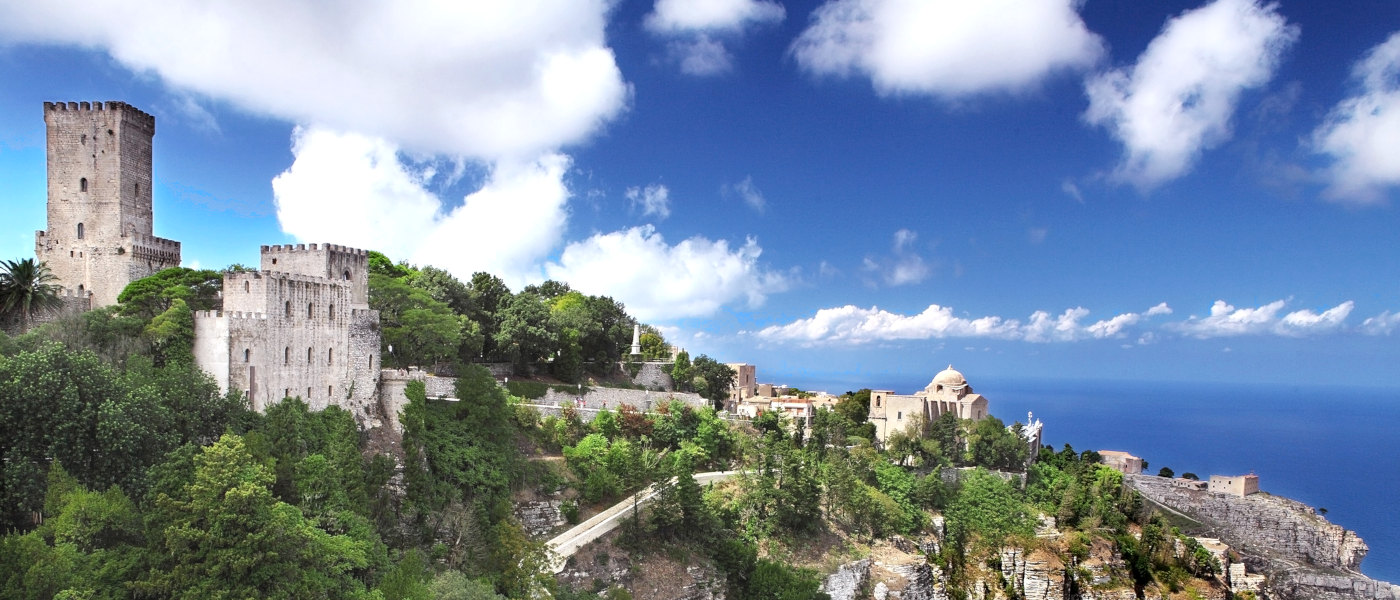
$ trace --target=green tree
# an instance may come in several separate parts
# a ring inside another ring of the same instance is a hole
[[[725,402],[734,386],[737,375],[731,367],[702,354],[694,360],[692,368],[697,385],[695,391],[705,398],[711,401],[717,409],[723,408]]]
[[[542,300],[533,294],[521,293],[510,298],[497,313],[498,328],[494,336],[497,351],[515,365],[517,373],[527,373],[531,365],[544,359],[554,349],[555,339],[548,327],[549,313]]]
[[[118,296],[118,304],[122,314],[150,319],[168,310],[176,300],[183,301],[188,310],[220,310],[222,306],[222,273],[212,270],[197,270],[181,267],[172,267],[129,283]]]
[[[60,287],[53,283],[56,279],[45,264],[31,259],[0,261],[0,323],[7,319],[19,322],[21,331],[26,331],[31,328],[36,317],[57,311],[63,305],[59,295]]]
[[[1031,535],[1033,531],[1033,519],[1027,506],[1019,499],[1016,491],[1008,482],[981,469],[976,469],[966,473],[960,482],[960,487],[946,513],[950,536],[964,543],[978,538],[987,546],[995,546],[1011,535]]]
[[[1175,475],[1174,471],[1168,467],[1163,466],[1159,471],[1158,476],[1166,478],[1173,478]]]
[[[504,359],[496,346],[496,336],[499,326],[498,314],[513,294],[501,279],[488,273],[478,272],[473,274],[468,287],[471,300],[472,314],[467,315],[474,321],[480,324],[484,343],[483,351],[488,360],[497,361]]]
[[[154,501],[171,519],[154,531],[164,552],[145,580],[135,584],[139,592],[177,597],[233,598],[238,597],[287,598],[326,597],[364,597],[364,588],[354,575],[367,564],[368,543],[343,535],[331,535],[310,523],[296,507],[275,499],[271,490],[274,475],[250,454],[241,437],[228,434],[193,458],[193,479],[173,497],[161,493]]]
[[[694,373],[692,369],[688,352],[684,350],[680,350],[677,355],[670,372],[675,388],[681,391],[693,391],[693,381]]]
[[[405,278],[410,286],[427,293],[432,299],[445,304],[457,315],[471,316],[473,308],[471,295],[469,287],[447,271],[430,266],[425,266]]]

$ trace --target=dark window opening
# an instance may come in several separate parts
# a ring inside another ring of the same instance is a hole
[[[328,319],[335,319],[335,314],[334,309],[335,307],[333,303],[328,305]]]
[[[285,317],[290,318],[292,314],[290,301],[285,301]]]
[[[333,390],[332,386],[328,386],[327,395],[328,398],[332,396],[333,394]]]
[[[88,180],[85,178],[80,178],[80,192],[88,192]]]
[[[137,184],[134,184],[134,189],[135,195],[139,197],[141,188],[139,183],[135,183]]]
[[[349,270],[345,270],[343,273],[343,280],[347,280],[347,281],[351,278],[351,274]]]
[[[327,363],[328,365],[333,364],[333,350],[332,348],[328,348],[327,355]]]
[[[307,308],[307,318],[309,319],[313,318],[313,306],[315,306],[311,303],[308,303]]]
[[[77,226],[77,231],[76,231],[78,239],[85,239],[85,227],[83,223],[78,223]]]
[[[308,347],[307,352],[307,362],[309,365],[312,361],[312,355],[313,351],[312,348]]]
[[[245,293],[249,293],[250,291],[250,282],[246,281],[244,283]]]
[[[289,364],[290,358],[290,348],[286,347],[284,350],[284,364]]]
[[[247,363],[250,361],[250,349],[245,349],[244,354],[244,362]]]
[[[81,295],[84,290],[84,286],[83,284],[79,284],[78,289],[79,294]]]
[[[271,260],[271,264],[277,264],[277,260],[278,259],[274,258]]]

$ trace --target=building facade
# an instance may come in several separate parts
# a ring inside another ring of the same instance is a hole
[[[889,436],[897,432],[905,432],[921,417],[924,422],[928,423],[949,412],[961,419],[981,420],[989,416],[987,398],[975,393],[962,374],[950,366],[937,374],[926,388],[911,395],[900,395],[888,390],[872,390],[868,416],[870,422],[875,425],[877,440],[882,444],[886,442]]]
[[[84,310],[113,304],[129,282],[181,264],[181,243],[153,235],[152,182],[152,146],[155,129],[154,117],[122,102],[45,102],[44,107],[47,146],[47,229],[35,233],[35,258],[46,265],[69,297],[88,298],[83,307],[69,301],[71,307]]]
[[[1141,458],[1122,451],[1104,450],[1099,450],[1100,462],[1124,474],[1141,474],[1143,469],[1143,462]]]
[[[378,311],[368,309],[368,258],[365,250],[327,244],[261,246],[261,270],[253,272],[226,272],[223,277],[223,311],[203,311],[195,314],[195,353],[197,364],[215,378],[222,390],[242,390],[256,411],[289,397],[300,397],[314,410],[337,404],[364,419],[375,416],[381,361]]]
[[[1258,476],[1253,474],[1235,476],[1211,475],[1207,489],[1211,492],[1227,494],[1242,497],[1259,492],[1259,483]]]

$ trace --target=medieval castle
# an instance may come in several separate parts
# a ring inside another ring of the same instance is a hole
[[[286,398],[298,395],[316,410],[334,404],[351,411],[361,422],[376,417],[380,371],[380,340],[377,311],[369,310],[367,251],[327,244],[262,246],[259,271],[223,273],[223,311],[200,311],[194,317],[196,363],[216,380],[222,390],[242,389],[255,411]],[[112,305],[129,282],[181,264],[181,243],[153,235],[152,184],[152,142],[155,131],[155,118],[123,102],[45,103],[48,181],[47,230],[36,232],[35,259],[46,263],[62,288],[67,310],[82,311]]]

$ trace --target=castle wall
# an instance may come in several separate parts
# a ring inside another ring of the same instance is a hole
[[[331,244],[289,244],[285,245],[265,245],[261,247],[261,270],[283,272],[333,280],[351,286],[351,300],[359,307],[366,307],[368,303],[368,252],[363,250]]]
[[[314,411],[334,404],[352,412],[363,423],[376,417],[380,342],[377,311],[351,307],[351,288],[336,281],[284,273],[261,272],[257,273],[226,273],[224,283],[225,312],[205,311],[196,314],[196,357],[199,365],[220,381],[222,389],[243,389],[255,410],[262,410],[286,397],[300,397]]]
[[[47,169],[48,181],[47,230],[36,232],[35,257],[47,265],[61,286],[79,292],[91,292],[93,308],[113,304],[128,282],[180,264],[180,243],[153,236],[152,187],[152,140],[155,130],[153,117],[122,102],[44,103],[47,138]]]

